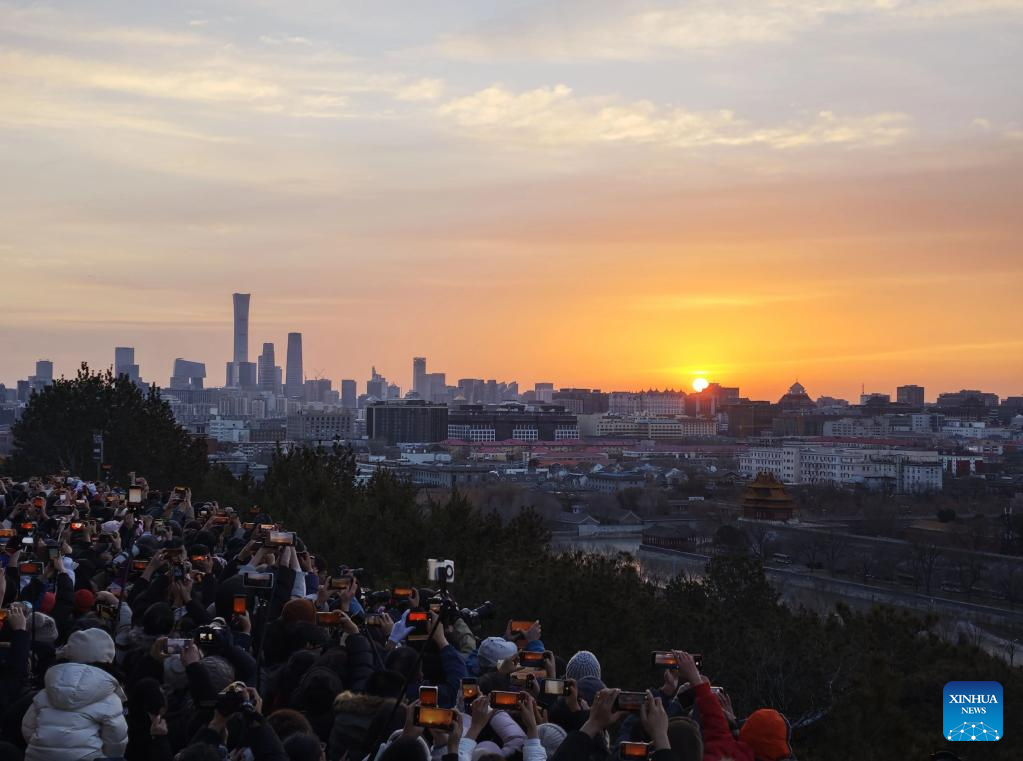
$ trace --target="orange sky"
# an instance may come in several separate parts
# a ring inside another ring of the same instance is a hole
[[[963,386],[1023,395],[1023,263],[1019,198],[1023,196],[1023,106],[1011,82],[1021,65],[1019,7],[1010,2],[871,3],[843,0],[828,4],[722,2],[752,26],[725,24],[705,5],[650,2],[563,4],[579,17],[555,36],[556,15],[537,19],[515,4],[441,4],[435,9],[340,8],[302,0],[296,4],[234,4],[222,15],[164,7],[134,8],[127,17],[101,4],[0,6],[0,62],[11,75],[0,81],[0,274],[6,287],[0,326],[0,383],[26,377],[40,356],[70,374],[80,360],[108,366],[115,345],[135,345],[144,377],[166,384],[174,356],[207,362],[209,384],[220,384],[231,347],[230,293],[252,292],[250,359],[270,340],[283,360],[286,332],[304,332],[307,376],[367,378],[371,364],[406,389],[416,353],[449,378],[478,377],[619,389],[689,385],[698,371],[754,397],[777,398],[797,377],[811,392],[855,398],[861,387],[890,393],[902,382],[926,385],[929,398]]]

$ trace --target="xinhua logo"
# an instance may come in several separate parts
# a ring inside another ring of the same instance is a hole
[[[972,742],[981,741],[997,741],[1003,737],[1003,690],[1000,683],[992,681],[954,681],[946,684],[944,688],[943,733],[947,740]]]

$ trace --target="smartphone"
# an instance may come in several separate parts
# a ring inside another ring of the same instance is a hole
[[[268,533],[275,530],[277,528],[275,524],[259,524],[258,529],[261,533]]]
[[[6,538],[8,539],[16,536],[16,531],[13,529],[2,528],[0,531],[0,538]]]
[[[265,572],[263,573],[248,573],[242,574],[243,582],[243,587],[255,589],[272,589],[274,584],[274,577],[272,572]]]
[[[36,497],[32,499],[32,506],[36,508],[41,508],[45,506],[45,499],[41,497]]]
[[[47,550],[49,561],[60,557],[60,548],[55,546],[53,547],[48,547]]]
[[[653,667],[665,667],[673,669],[678,669],[678,662],[676,657],[672,651],[653,651],[651,655],[651,662]]]
[[[138,505],[142,503],[142,488],[133,486],[128,488],[128,505]]]
[[[255,528],[255,524],[251,522],[243,522],[242,525],[243,530],[247,531],[251,531]]]
[[[530,667],[532,668],[544,666],[544,653],[542,652],[528,651],[524,650],[519,653],[519,662],[524,667]]]
[[[213,517],[212,521],[212,525],[224,525],[230,523],[231,518],[226,515],[218,515]]]
[[[623,759],[644,759],[649,756],[651,749],[651,744],[642,742],[621,742],[619,745],[619,756]]]
[[[437,707],[438,704],[439,694],[438,688],[434,686],[421,686],[419,689],[419,697],[420,705],[424,707]]]
[[[518,632],[523,634],[533,627],[537,620],[512,620],[510,626],[512,633]]]
[[[462,696],[463,700],[468,702],[476,699],[480,694],[477,678],[463,678],[461,681]]]
[[[653,651],[651,655],[651,660],[652,666],[673,669],[678,669],[678,664],[677,659],[672,651]],[[698,669],[702,664],[702,658],[701,654],[691,654]]]
[[[365,624],[368,626],[383,626],[383,621],[382,616],[375,614],[365,617]]]
[[[543,683],[543,693],[547,695],[556,696],[562,696],[566,694],[566,680],[562,679],[546,679]]]
[[[36,528],[36,523],[27,521],[19,524],[20,531],[25,532],[34,532]]]
[[[642,692],[628,692],[624,691],[619,693],[615,701],[613,709],[615,711],[639,712],[647,696]]]
[[[208,556],[202,555],[195,556],[190,556],[190,560],[193,564],[197,564],[208,560]]]
[[[80,532],[84,530],[85,525],[83,521],[73,521],[69,524],[71,532]]]
[[[163,651],[166,654],[172,655],[176,654],[180,655],[189,641],[188,639],[180,638],[169,638],[164,642]]]
[[[239,615],[244,615],[247,610],[247,595],[235,595],[233,599],[232,613]]]
[[[454,729],[454,721],[455,717],[452,709],[447,709],[429,706],[416,706],[414,713],[414,724],[419,727],[440,729],[449,732]]]
[[[132,570],[137,571],[144,571],[148,566],[148,561],[144,560],[132,560]]]
[[[19,563],[19,572],[23,575],[39,575],[43,573],[43,563],[39,561],[25,561]]]
[[[406,618],[406,625],[412,627],[412,630],[408,636],[408,640],[412,641],[428,639],[429,633],[429,620],[426,610],[410,610]]]
[[[402,587],[392,588],[392,599],[396,601],[402,601],[411,598],[414,592],[413,588]]]
[[[332,578],[329,586],[331,589],[335,589],[347,591],[351,585],[352,577],[342,577],[338,578]]]
[[[267,543],[270,546],[293,546],[295,538],[294,532],[276,531],[270,531]]]
[[[718,686],[711,686],[711,692],[717,695],[724,695],[726,692],[725,688]]]
[[[491,708],[518,708],[521,699],[520,696],[524,693],[501,691],[491,691],[489,694],[489,700]]]
[[[316,611],[316,623],[321,626],[335,626],[340,624],[343,619],[344,614],[341,610],[325,611]]]
[[[546,676],[546,669],[538,669],[526,668],[512,672],[510,676],[512,684],[519,686],[527,685],[531,676],[535,679],[540,679]]]
[[[176,486],[174,489],[174,493],[179,496],[183,498],[186,494],[187,488],[183,486]]]

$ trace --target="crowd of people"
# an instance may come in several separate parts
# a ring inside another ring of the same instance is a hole
[[[792,758],[789,723],[778,711],[760,708],[740,722],[727,695],[700,672],[700,656],[674,649],[650,655],[652,686],[632,692],[605,685],[598,655],[582,649],[565,659],[545,648],[540,620],[508,621],[504,636],[476,637],[482,611],[458,608],[441,565],[429,587],[365,588],[375,569],[331,567],[296,535],[257,508],[193,501],[190,489],[176,485],[161,493],[131,473],[128,489],[62,476],[0,481],[4,573],[0,580],[0,759],[39,761],[122,759],[129,761],[364,761],[601,761],[609,757],[663,761],[776,761]]]

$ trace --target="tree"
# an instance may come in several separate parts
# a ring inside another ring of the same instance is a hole
[[[169,406],[154,385],[145,394],[125,376],[114,377],[110,370],[93,374],[84,362],[75,378],[58,380],[32,396],[20,420],[13,426],[14,446],[11,471],[24,476],[66,471],[88,478],[96,473],[98,464],[93,457],[93,435],[103,434],[105,464],[111,465],[110,478],[123,484],[130,470],[145,476],[153,488],[170,488],[180,483],[200,483],[208,469],[205,446],[201,440],[193,438],[175,422]]]
[[[913,543],[912,548],[912,565],[914,573],[915,584],[923,583],[926,595],[931,595],[932,585],[938,562],[943,556],[943,551],[934,544]]]

